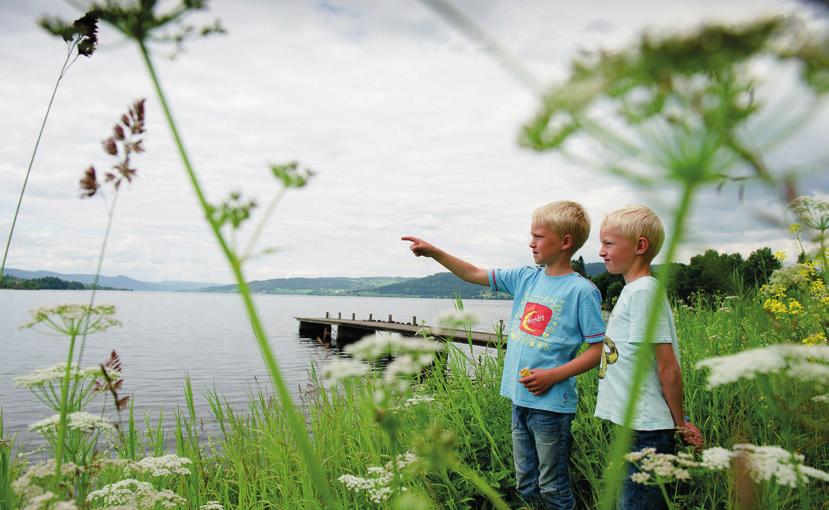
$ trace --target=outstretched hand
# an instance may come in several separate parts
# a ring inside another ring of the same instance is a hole
[[[405,236],[400,239],[406,241],[411,241],[410,249],[414,255],[419,257],[422,256],[432,257],[438,250],[431,244],[419,238],[411,236]]]

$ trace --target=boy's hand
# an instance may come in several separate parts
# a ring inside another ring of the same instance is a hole
[[[406,241],[411,241],[410,249],[416,257],[422,256],[433,257],[437,250],[433,245],[416,237],[409,236],[405,236],[400,239]]]
[[[558,377],[555,369],[533,369],[529,371],[529,375],[523,376],[518,382],[522,384],[535,396],[540,396],[550,389],[555,384],[562,380]]]
[[[699,428],[689,421],[685,421],[683,425],[676,427],[684,444],[691,446],[697,451],[701,450],[704,444],[704,438]]]

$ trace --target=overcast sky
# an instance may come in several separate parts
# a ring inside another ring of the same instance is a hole
[[[278,251],[247,263],[248,279],[296,276],[422,276],[442,270],[434,261],[413,258],[400,235],[418,235],[479,265],[505,267],[533,263],[527,246],[530,215],[535,207],[554,200],[573,199],[583,203],[594,221],[593,233],[580,254],[588,261],[598,261],[598,225],[605,213],[629,203],[646,203],[668,218],[676,197],[668,188],[647,193],[622,180],[548,154],[533,153],[516,145],[517,131],[538,107],[538,99],[441,17],[417,1],[336,1],[211,1],[210,11],[190,19],[204,24],[220,17],[229,34],[191,41],[174,61],[161,56],[171,48],[157,47],[158,70],[190,154],[211,201],[218,202],[235,189],[265,205],[278,189],[267,165],[296,159],[318,173],[308,188],[288,193],[262,235],[261,248],[276,247]],[[20,269],[92,274],[107,220],[100,200],[79,200],[78,179],[90,163],[103,170],[112,164],[99,145],[132,100],[147,97],[147,152],[134,158],[139,178],[120,195],[103,273],[147,280],[231,281],[230,273],[204,220],[179,160],[136,47],[104,25],[97,53],[76,63],[61,83],[24,199],[7,266]],[[545,84],[564,78],[569,60],[580,50],[629,44],[642,29],[671,30],[691,27],[705,20],[740,21],[761,15],[802,9],[798,4],[760,0],[634,1],[500,1],[464,0],[454,4],[496,38]],[[81,14],[63,2],[0,0],[0,235],[4,244],[33,144],[65,53],[65,44],[36,27],[35,18],[48,12],[72,20]],[[746,254],[763,245],[796,252],[786,230],[759,218],[762,213],[784,220],[782,204],[770,191],[751,186],[741,202],[734,186],[700,195],[681,260],[709,248]],[[770,160],[780,166],[816,159],[826,144],[815,133],[829,129],[829,114],[822,112],[813,131]],[[827,194],[829,182],[824,171],[801,182],[801,191]],[[786,88],[786,79],[777,79],[777,89]],[[240,233],[240,245],[251,231]]]

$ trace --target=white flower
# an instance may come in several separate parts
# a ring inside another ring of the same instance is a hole
[[[734,455],[734,453],[727,449],[720,447],[714,447],[703,450],[701,465],[706,468],[714,470],[720,470],[728,468]]]
[[[408,398],[404,403],[403,407],[409,407],[420,404],[434,402],[435,398],[431,396],[425,395],[415,395],[415,396]]]
[[[477,322],[477,318],[474,314],[467,312],[455,310],[451,310],[441,315],[437,318],[437,322],[441,327],[451,329],[465,329],[470,327]]]
[[[813,401],[818,402],[825,403],[829,403],[829,394],[825,394],[821,395],[818,395],[812,398]]]
[[[56,495],[51,492],[46,492],[34,497],[29,500],[27,506],[23,507],[23,510],[40,510],[47,507],[50,502],[55,499]]]
[[[67,414],[67,427],[70,429],[91,433],[97,430],[106,431],[115,431],[114,425],[108,420],[100,416],[82,411]],[[29,430],[44,433],[52,432],[58,425],[61,417],[57,414],[29,425]]]
[[[328,380],[331,384],[338,384],[352,378],[358,378],[363,376],[368,372],[370,367],[365,363],[351,359],[337,358],[332,360],[323,368],[322,373],[323,377]]]
[[[185,457],[181,457],[171,454],[158,457],[146,457],[134,463],[130,467],[133,469],[152,476],[183,475],[187,475],[191,472],[187,467],[192,463],[190,459]]]
[[[150,484],[133,479],[125,479],[106,486],[87,495],[87,502],[101,504],[107,506],[128,506],[138,509],[153,509],[157,506],[171,509],[186,503],[185,499],[166,489],[158,491]]]
[[[625,460],[632,462],[636,462],[640,460],[644,457],[656,453],[656,449],[651,447],[652,448],[646,448],[640,451],[632,452],[625,455]]]
[[[16,386],[28,389],[44,386],[62,381],[66,371],[66,363],[59,363],[47,368],[37,369],[27,375],[14,378],[12,383]],[[99,367],[81,369],[73,365],[70,369],[70,380],[80,380],[85,379],[94,380],[102,375],[101,371]],[[120,377],[120,373],[111,369],[107,369],[111,378],[115,378]]]
[[[349,489],[355,492],[365,491],[371,501],[378,504],[387,501],[392,494],[392,489],[390,485],[394,475],[394,469],[396,463],[397,471],[401,471],[413,463],[418,460],[415,454],[410,451],[400,455],[393,461],[389,461],[383,466],[371,466],[367,468],[368,477],[362,477],[351,475],[342,475],[337,479]],[[405,491],[406,487],[401,487],[400,490]]]
[[[415,332],[415,336],[426,337],[431,336],[432,334],[431,329],[427,327],[421,327]]]
[[[774,479],[778,485],[797,487],[799,481],[806,483],[809,477],[825,480],[829,479],[829,474],[817,469],[803,465],[804,456],[775,446],[757,446],[750,444],[736,444],[733,448],[737,455],[742,455],[747,459],[752,477],[755,481],[768,481]]]
[[[199,510],[224,510],[224,507],[217,501],[208,501],[207,504],[203,505],[199,507]]]
[[[444,343],[422,338],[412,337],[405,337],[397,333],[389,333],[378,332],[363,338],[357,342],[345,347],[346,352],[358,359],[367,360],[372,360],[387,356],[407,353],[414,354],[432,354],[444,349]]]
[[[754,378],[757,374],[770,373],[782,373],[801,380],[824,383],[829,382],[829,368],[824,364],[829,363],[829,346],[818,345],[814,346],[794,344],[777,344],[766,347],[748,350],[732,355],[706,359],[697,363],[698,368],[709,368],[708,384],[709,388],[733,382],[743,378]]]
[[[631,480],[636,483],[641,484],[645,484],[651,478],[650,474],[642,472],[638,472],[630,475]]]
[[[120,326],[121,322],[114,318],[115,307],[111,305],[99,305],[91,307],[87,305],[75,304],[64,304],[53,307],[43,307],[30,311],[33,319],[20,327],[21,329],[42,327],[47,334],[56,334],[60,336],[66,336],[90,334],[103,331],[113,326]]]

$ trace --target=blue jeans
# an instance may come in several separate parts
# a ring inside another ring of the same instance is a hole
[[[629,463],[626,477],[623,483],[620,510],[660,510],[669,508],[658,485],[645,485],[634,482],[630,479],[630,475],[639,471],[634,465]],[[675,429],[664,429],[666,430],[643,431],[635,431],[630,452],[640,451],[645,448],[654,447],[657,453],[676,454],[676,448]]]
[[[518,493],[529,503],[540,508],[559,510],[572,510],[575,505],[569,473],[569,461],[572,442],[571,429],[573,414],[533,409],[512,405],[512,440]]]

